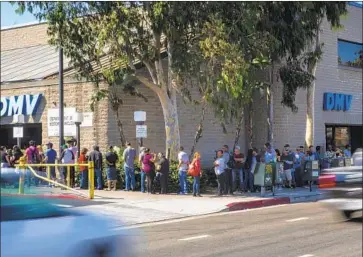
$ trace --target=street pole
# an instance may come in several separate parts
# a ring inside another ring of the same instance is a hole
[[[19,137],[17,137],[17,144],[20,149],[21,149],[21,138]]]
[[[80,155],[81,148],[80,147],[80,124],[82,123],[78,122],[75,122],[76,127],[76,131],[77,145],[77,160],[79,159]]]
[[[64,94],[63,75],[63,50],[61,46],[59,49],[59,154],[61,154],[62,150],[62,146],[64,143]]]

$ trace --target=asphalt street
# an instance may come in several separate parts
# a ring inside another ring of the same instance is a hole
[[[155,224],[130,230],[129,236],[138,242],[134,247],[136,252],[133,256],[168,257],[208,257],[263,257],[267,256],[272,257],[362,257],[362,218],[347,222],[339,222],[332,213],[318,203],[303,203],[257,209],[244,212],[236,212],[223,215],[215,215],[189,220],[181,220],[173,223]]]

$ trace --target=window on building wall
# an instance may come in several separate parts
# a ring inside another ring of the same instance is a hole
[[[363,68],[363,45],[359,43],[355,43],[343,40],[338,39],[338,64],[341,65],[360,68]]]

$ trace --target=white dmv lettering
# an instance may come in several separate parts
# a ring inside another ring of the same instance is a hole
[[[12,116],[16,114],[30,115],[34,115],[35,114],[40,103],[41,97],[42,99],[42,94],[37,94],[33,95],[25,95],[15,96],[5,97],[1,97],[0,108],[0,116]]]

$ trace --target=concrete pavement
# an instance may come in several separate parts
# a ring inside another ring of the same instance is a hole
[[[305,201],[315,201],[321,197],[321,193],[316,189],[312,192],[305,188],[287,189],[277,191],[275,197],[270,193],[266,193],[265,197],[261,197],[259,193],[249,193],[241,194],[237,193],[233,196],[229,196],[217,197],[212,194],[204,194],[203,197],[194,197],[191,195],[178,195],[174,194],[164,195],[150,195],[139,192],[111,191],[95,191],[95,199],[91,201],[87,200],[89,204],[83,202],[80,204],[76,201],[66,204],[61,204],[73,208],[93,212],[107,216],[117,217],[120,225],[125,223],[129,225],[172,219],[187,217],[205,215],[220,212],[257,208],[275,205],[300,202]],[[35,192],[27,192],[40,194],[44,196],[53,197],[59,195],[63,198],[68,197],[74,197],[73,192],[58,189],[58,188],[41,188],[31,189]],[[85,194],[87,190],[82,190]]]
[[[299,203],[301,204],[288,205],[237,212],[218,214],[205,217],[199,217],[192,220],[180,221],[164,224],[152,224],[129,230],[129,236],[138,242],[135,246],[135,254],[131,256],[166,257],[172,256],[179,257],[189,256],[194,257],[260,257],[265,256],[276,257],[362,257],[362,219],[351,222],[338,222],[333,219],[333,215],[318,203]]]

